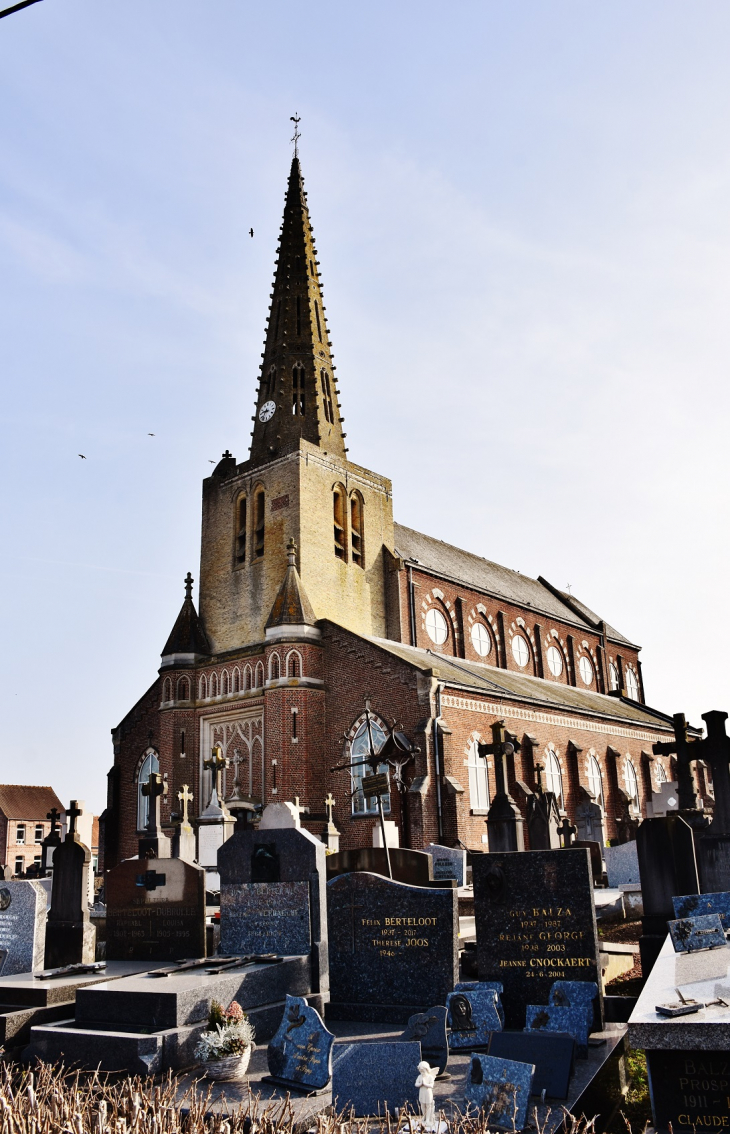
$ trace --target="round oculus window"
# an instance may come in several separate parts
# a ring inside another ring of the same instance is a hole
[[[593,667],[588,657],[584,655],[579,659],[579,669],[580,675],[583,681],[587,686],[593,684]]]
[[[512,642],[512,651],[514,659],[519,666],[523,668],[527,665],[530,655],[528,646],[525,638],[518,634],[513,637]]]
[[[430,608],[426,614],[425,619],[425,625],[427,633],[432,642],[437,645],[441,645],[446,642],[448,635],[448,629],[446,620],[443,614],[437,608]]]
[[[480,657],[484,657],[488,656],[491,650],[491,638],[489,632],[484,624],[480,622],[476,622],[471,629],[471,639],[474,650]]]
[[[553,676],[558,677],[563,673],[563,660],[559,649],[555,645],[550,645],[547,651],[547,659],[549,670]]]

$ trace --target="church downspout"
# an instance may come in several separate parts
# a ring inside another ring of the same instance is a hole
[[[437,683],[435,698],[435,706],[436,710],[433,722],[433,737],[436,785],[437,821],[439,843],[441,844],[443,839],[443,821],[441,787],[441,759],[439,729],[439,722],[441,715],[441,685]]]
[[[409,615],[410,639],[411,645],[415,647],[417,643],[416,638],[415,590],[413,580],[412,567],[408,566],[408,593]]]

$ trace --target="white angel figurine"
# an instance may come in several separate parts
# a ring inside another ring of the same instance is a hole
[[[418,1064],[418,1076],[414,1085],[419,1089],[419,1106],[423,1120],[423,1124],[426,1129],[435,1129],[435,1108],[433,1090],[436,1077],[436,1070],[431,1068],[428,1062],[423,1061]]]

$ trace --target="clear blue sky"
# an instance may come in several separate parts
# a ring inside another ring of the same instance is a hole
[[[392,478],[399,521],[573,591],[641,646],[648,700],[661,709],[690,714],[730,706],[726,649],[730,619],[726,597],[730,300],[730,6],[725,2],[497,2],[245,3],[240,0],[45,0],[0,22],[0,364],[2,368],[2,780],[53,784],[64,800],[76,795],[100,810],[112,754],[109,732],[154,679],[161,649],[181,603],[185,571],[198,575],[201,481],[225,447],[245,458],[295,112],[302,116],[301,154],[320,257],[352,459]]]

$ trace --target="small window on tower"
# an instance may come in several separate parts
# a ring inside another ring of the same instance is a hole
[[[264,552],[265,520],[265,494],[262,488],[256,493],[255,500],[254,552],[254,559],[263,558]]]
[[[333,405],[331,392],[330,377],[326,371],[322,369],[320,377],[323,401],[323,406],[326,422],[333,425],[334,419]]]
[[[242,564],[246,562],[246,539],[247,517],[247,498],[244,496],[238,500],[237,515],[236,556],[237,563]]]
[[[278,337],[278,332],[279,328],[281,307],[281,300],[278,300],[277,305],[275,321],[274,334],[274,338]]]
[[[358,493],[354,493],[350,500],[351,547],[352,557],[352,562],[360,567],[364,567],[363,549],[363,506],[361,497]]]
[[[317,328],[318,338],[320,342],[322,339],[320,317],[318,302],[315,299],[315,312]]]
[[[334,543],[334,552],[336,557],[344,561],[346,560],[346,541],[345,518],[345,497],[342,488],[335,488],[333,496]]]
[[[296,364],[293,369],[292,376],[292,415],[305,416],[305,372],[302,364]]]

